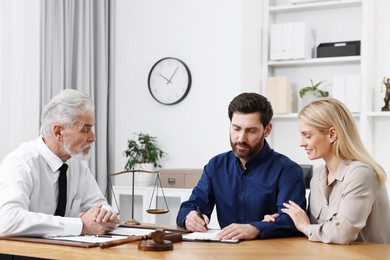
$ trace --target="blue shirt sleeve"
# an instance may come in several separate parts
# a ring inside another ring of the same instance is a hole
[[[260,231],[260,238],[264,239],[267,238],[272,238],[294,236],[299,236],[303,234],[297,230],[291,218],[286,214],[281,212],[281,209],[284,208],[283,203],[292,200],[305,210],[306,208],[305,188],[304,181],[302,178],[303,175],[302,168],[297,164],[287,169],[283,170],[278,187],[279,191],[277,195],[277,212],[279,215],[275,222],[261,222],[263,221],[252,222],[251,224],[257,227]]]

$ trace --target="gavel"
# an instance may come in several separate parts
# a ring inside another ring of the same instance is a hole
[[[162,229],[157,229],[157,230],[147,235],[137,236],[128,236],[127,238],[106,242],[99,244],[102,249],[111,247],[128,243],[139,241],[148,240],[152,239],[154,243],[147,244],[143,244],[141,250],[149,250],[146,248],[151,248],[150,250],[163,250],[155,248],[164,248],[167,250],[173,250],[172,242],[177,242],[182,241],[182,235],[177,233],[172,233],[166,234]],[[167,242],[168,239],[168,244]]]

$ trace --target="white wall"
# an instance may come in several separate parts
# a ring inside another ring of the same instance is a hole
[[[229,120],[227,114],[227,107],[232,98],[243,91],[259,91],[260,87],[259,69],[260,65],[260,26],[252,21],[260,21],[260,5],[258,1],[228,0],[186,0],[141,0],[137,1],[117,0],[116,5],[116,62],[115,89],[116,100],[115,165],[117,171],[122,170],[126,160],[123,154],[127,144],[127,139],[131,137],[133,132],[143,131],[157,137],[162,149],[168,153],[162,167],[191,167],[202,168],[212,156],[230,149],[229,140]],[[187,98],[177,105],[167,106],[157,103],[149,93],[147,84],[148,74],[154,63],[161,58],[171,56],[182,59],[190,68],[192,75],[192,86]]]
[[[40,0],[1,0],[0,3],[0,114],[1,121],[0,134],[0,162],[5,155],[18,146],[21,142],[29,140],[38,136],[39,130],[39,89],[40,67],[39,57],[40,19]]]

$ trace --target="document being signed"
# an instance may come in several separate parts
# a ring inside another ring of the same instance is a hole
[[[232,240],[234,239],[226,240],[222,240],[217,238],[216,235],[222,230],[218,229],[210,229],[206,231],[208,232],[195,232],[187,234],[183,234],[183,240],[186,241],[213,242],[233,243],[239,243],[239,240]]]

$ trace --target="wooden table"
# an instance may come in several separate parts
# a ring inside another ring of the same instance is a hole
[[[174,243],[174,251],[155,252],[138,250],[138,242],[118,246],[106,249],[94,248],[82,248],[58,245],[53,245],[14,241],[0,240],[0,254],[4,254],[35,257],[53,259],[102,259],[106,260],[111,259],[170,259],[184,260],[197,259],[201,260],[210,259],[242,259],[246,260],[253,259],[329,259],[333,260],[340,259],[390,259],[390,245],[380,244],[367,244],[335,245],[310,242],[304,237],[262,240],[243,241],[238,244],[233,244],[209,242],[184,242]]]

